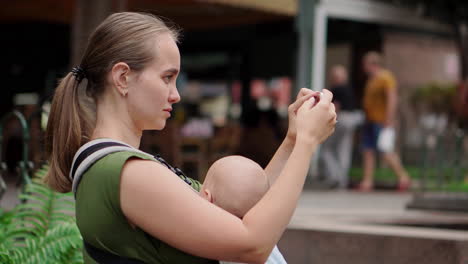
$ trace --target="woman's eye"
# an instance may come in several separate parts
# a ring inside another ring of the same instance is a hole
[[[171,80],[173,76],[171,75],[166,76],[164,78],[165,82],[169,83]]]

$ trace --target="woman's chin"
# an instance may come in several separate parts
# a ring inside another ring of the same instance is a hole
[[[149,119],[147,122],[145,122],[143,126],[145,128],[142,130],[160,130],[164,129],[166,125],[167,119],[163,118],[155,120],[154,119],[150,121]]]
[[[166,120],[162,120],[164,121],[157,122],[156,124],[153,124],[152,128],[149,130],[163,130],[165,128],[166,124]]]

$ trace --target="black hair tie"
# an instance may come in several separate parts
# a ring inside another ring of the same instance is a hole
[[[84,70],[84,69],[79,66],[75,66],[77,67],[73,67],[71,71],[73,75],[74,76],[75,76],[77,82],[80,83],[86,76]]]

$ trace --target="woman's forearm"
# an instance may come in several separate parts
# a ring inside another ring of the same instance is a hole
[[[298,199],[301,193],[310,162],[310,158],[315,151],[318,144],[296,144],[293,149],[282,171],[270,189],[265,195],[245,216],[243,220],[244,224],[248,230],[250,236],[260,248],[260,254],[268,254],[280,238],[286,227],[297,205]]]
[[[284,167],[288,159],[289,158],[294,147],[294,141],[296,140],[289,138],[291,137],[286,137],[281,144],[268,164],[265,169],[265,172],[268,178],[270,186],[272,186],[275,181],[280,174]]]

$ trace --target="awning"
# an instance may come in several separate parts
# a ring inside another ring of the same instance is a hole
[[[295,16],[297,13],[298,0],[199,0],[199,2],[211,3],[215,3],[237,7],[246,8],[265,12],[269,12],[281,15],[290,16]]]
[[[259,23],[290,18],[296,14],[297,6],[297,0],[182,0],[98,0],[103,2],[95,2],[96,8],[100,8],[105,5],[110,6],[114,6],[115,10],[122,10],[150,12],[170,19],[185,29],[198,28],[211,28]],[[0,23],[36,22],[39,21],[55,23],[71,24],[73,20],[76,1],[90,1],[88,0],[18,0],[14,1],[3,1],[0,11]]]

